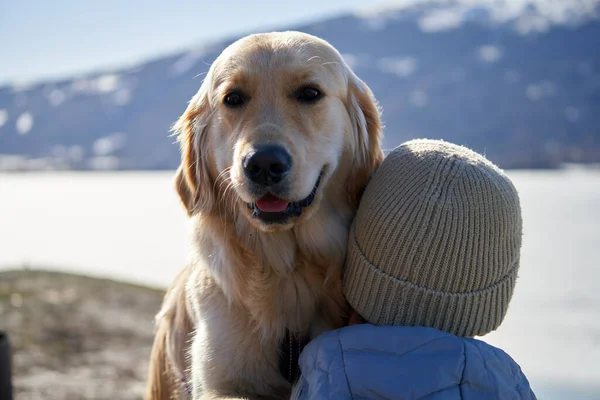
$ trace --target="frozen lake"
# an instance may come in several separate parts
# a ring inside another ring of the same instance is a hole
[[[524,220],[524,240],[520,276],[507,318],[498,331],[483,339],[503,349],[519,362],[541,399],[600,399],[600,226],[600,171],[572,169],[561,171],[509,171],[521,195]],[[171,172],[99,173],[54,173],[0,174],[0,269],[20,267],[49,268],[142,283],[165,287],[186,261],[187,235],[186,217],[174,191]]]

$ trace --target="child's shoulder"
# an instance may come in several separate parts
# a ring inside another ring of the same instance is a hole
[[[492,398],[502,398],[508,394],[528,399],[535,398],[529,387],[529,383],[516,362],[503,351],[480,340],[460,337],[431,328],[423,327],[376,326],[366,324],[356,325],[325,333],[309,343],[301,355],[300,364],[306,388],[313,387],[341,390],[339,398],[352,398],[344,395],[344,390],[359,398],[369,393],[386,393],[385,397],[394,398],[408,390],[415,399],[442,390],[448,390],[449,396],[440,398],[469,398],[469,390],[478,390],[472,396],[481,395],[482,390],[489,390]],[[464,397],[453,397],[452,393],[463,393]],[[332,392],[318,394],[332,398]],[[310,396],[298,398],[319,398]]]

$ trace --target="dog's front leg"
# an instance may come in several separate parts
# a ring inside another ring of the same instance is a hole
[[[239,383],[229,382],[224,382],[219,380],[215,381],[215,376],[213,376],[207,381],[206,377],[207,369],[204,363],[211,362],[201,356],[207,354],[207,349],[204,345],[203,341],[196,337],[192,340],[191,365],[191,374],[192,400],[276,400],[289,399],[289,391],[283,385],[280,391],[275,388],[271,388],[273,395],[267,396],[255,394],[249,394],[248,389],[241,389]],[[234,368],[235,361],[229,360],[224,363]],[[210,385],[211,383],[217,385],[218,389]],[[214,357],[223,360],[227,357]],[[211,360],[213,364],[221,361]],[[233,376],[241,376],[239,372]],[[284,379],[277,375],[275,378]],[[257,379],[263,378],[261,377],[254,377]],[[244,387],[249,387],[247,383]]]

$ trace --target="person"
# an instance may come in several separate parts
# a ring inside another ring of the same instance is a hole
[[[292,399],[536,399],[530,385],[517,363],[503,351],[475,338],[497,329],[505,317],[514,289],[518,273],[522,235],[522,220],[518,193],[509,178],[497,167],[482,156],[464,147],[442,141],[420,139],[404,143],[387,156],[367,187],[350,230],[347,258],[343,278],[344,292],[353,310],[350,326],[320,335],[305,347],[299,361],[301,375],[292,393]]]

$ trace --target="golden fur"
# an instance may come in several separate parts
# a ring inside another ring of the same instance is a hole
[[[287,331],[315,336],[324,331],[342,327],[348,312],[341,286],[341,269],[346,253],[347,233],[363,189],[382,160],[380,115],[372,92],[350,69],[336,50],[323,40],[298,32],[281,32],[248,36],[228,46],[212,65],[199,91],[175,126],[182,148],[182,162],[175,179],[177,190],[194,225],[192,260],[170,287],[157,320],[158,328],[151,359],[147,399],[161,400],[186,394],[178,381],[186,375],[193,389],[193,398],[286,398],[292,387],[278,371],[278,346]],[[286,198],[296,201],[309,195],[318,177],[322,177],[312,204],[304,208],[300,216],[280,224],[266,224],[253,217],[246,204],[257,200],[244,177],[241,160],[250,149],[260,143],[278,144],[289,152],[293,161]],[[316,104],[304,104],[295,98],[298,88],[317,87],[324,95]],[[247,100],[242,107],[232,108],[223,104],[223,100],[232,90],[244,93]]]

